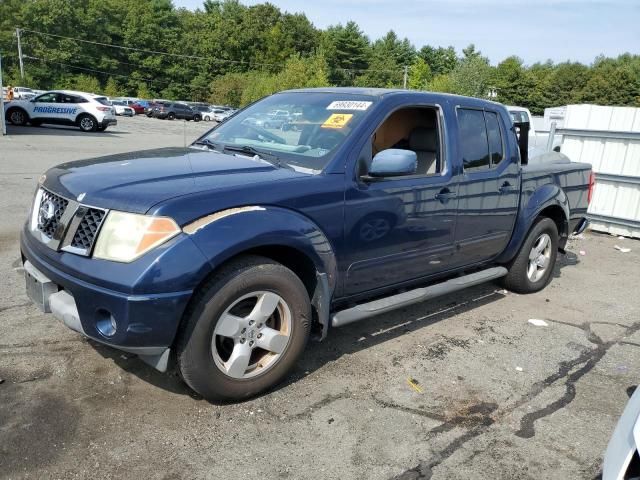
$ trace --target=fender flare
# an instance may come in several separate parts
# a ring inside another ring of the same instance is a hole
[[[334,248],[321,228],[308,218],[297,212],[282,207],[253,205],[223,210],[200,218],[184,226],[183,231],[191,237],[208,261],[212,271],[230,259],[252,249],[268,247],[287,247],[297,250],[312,261],[316,271],[316,287],[310,300],[316,311],[322,330],[321,339],[325,338],[328,332],[330,303],[337,283],[337,262]]]
[[[495,260],[499,263],[506,263],[510,261],[515,257],[524,241],[536,218],[540,215],[542,211],[551,206],[557,206],[563,211],[564,231],[560,231],[561,241],[561,247],[562,249],[568,235],[568,220],[570,217],[570,210],[567,196],[559,186],[552,184],[546,184],[534,190],[523,190],[523,199],[516,220],[511,238],[503,253]],[[529,197],[525,197],[528,193]]]

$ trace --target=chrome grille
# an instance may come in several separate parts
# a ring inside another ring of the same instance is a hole
[[[37,207],[37,228],[45,235],[49,238],[52,238],[68,205],[68,200],[43,189],[40,203]],[[45,218],[48,208],[52,208],[53,215],[49,218]],[[42,211],[44,214],[40,215]]]
[[[88,208],[77,228],[72,240],[71,245],[72,247],[85,250],[88,254],[95,240],[97,232],[106,214],[104,210],[93,208]]]

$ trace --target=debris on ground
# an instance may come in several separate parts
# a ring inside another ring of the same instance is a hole
[[[329,424],[332,424],[334,422],[334,418],[329,418],[328,421]]]
[[[516,369],[516,371],[521,372],[523,372],[523,368],[518,366],[514,369]]]
[[[407,380],[407,382],[411,388],[415,390],[416,392],[421,394],[423,393],[423,389],[420,387],[419,383],[416,379],[409,377]]]
[[[614,245],[614,249],[615,249],[623,253],[627,253],[631,251],[631,249],[629,248],[623,247],[617,246],[619,245]]]
[[[586,255],[586,251],[582,250],[580,250],[579,253],[581,256],[585,256]]]
[[[528,322],[529,323],[535,326],[540,327],[544,327],[548,326],[548,324],[545,320],[539,319],[529,319]]]
[[[0,378],[0,384],[4,383],[4,379]]]

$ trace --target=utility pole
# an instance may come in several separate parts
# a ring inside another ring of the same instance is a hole
[[[0,53],[0,120],[1,132],[3,136],[7,135],[6,126],[6,122],[4,110],[4,92],[2,78],[2,57]]]
[[[24,82],[24,71],[23,58],[21,45],[20,28],[16,28],[17,45],[18,49],[19,64],[20,70],[21,78]]]
[[[408,66],[405,65],[404,68],[403,84],[403,88],[405,89],[407,88],[408,70]]]

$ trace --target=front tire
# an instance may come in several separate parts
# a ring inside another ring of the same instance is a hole
[[[540,217],[534,224],[516,257],[508,267],[508,275],[502,279],[503,286],[508,289],[517,293],[532,293],[542,290],[549,282],[555,266],[558,248],[558,230],[554,221],[546,217]]]
[[[80,130],[84,132],[93,132],[97,131],[98,127],[98,123],[96,119],[92,116],[87,114],[83,114],[77,120]]]
[[[17,126],[24,126],[29,120],[28,114],[21,108],[14,108],[16,107],[7,109],[6,120]]]
[[[222,401],[245,399],[256,395],[280,382],[297,361],[306,346],[311,326],[311,308],[308,294],[302,282],[291,270],[267,258],[247,255],[229,264],[203,286],[194,298],[185,316],[185,323],[179,335],[177,346],[178,366],[185,382],[207,400]]]
[[[174,120],[176,117],[174,113],[169,113],[166,118],[169,120]]]

